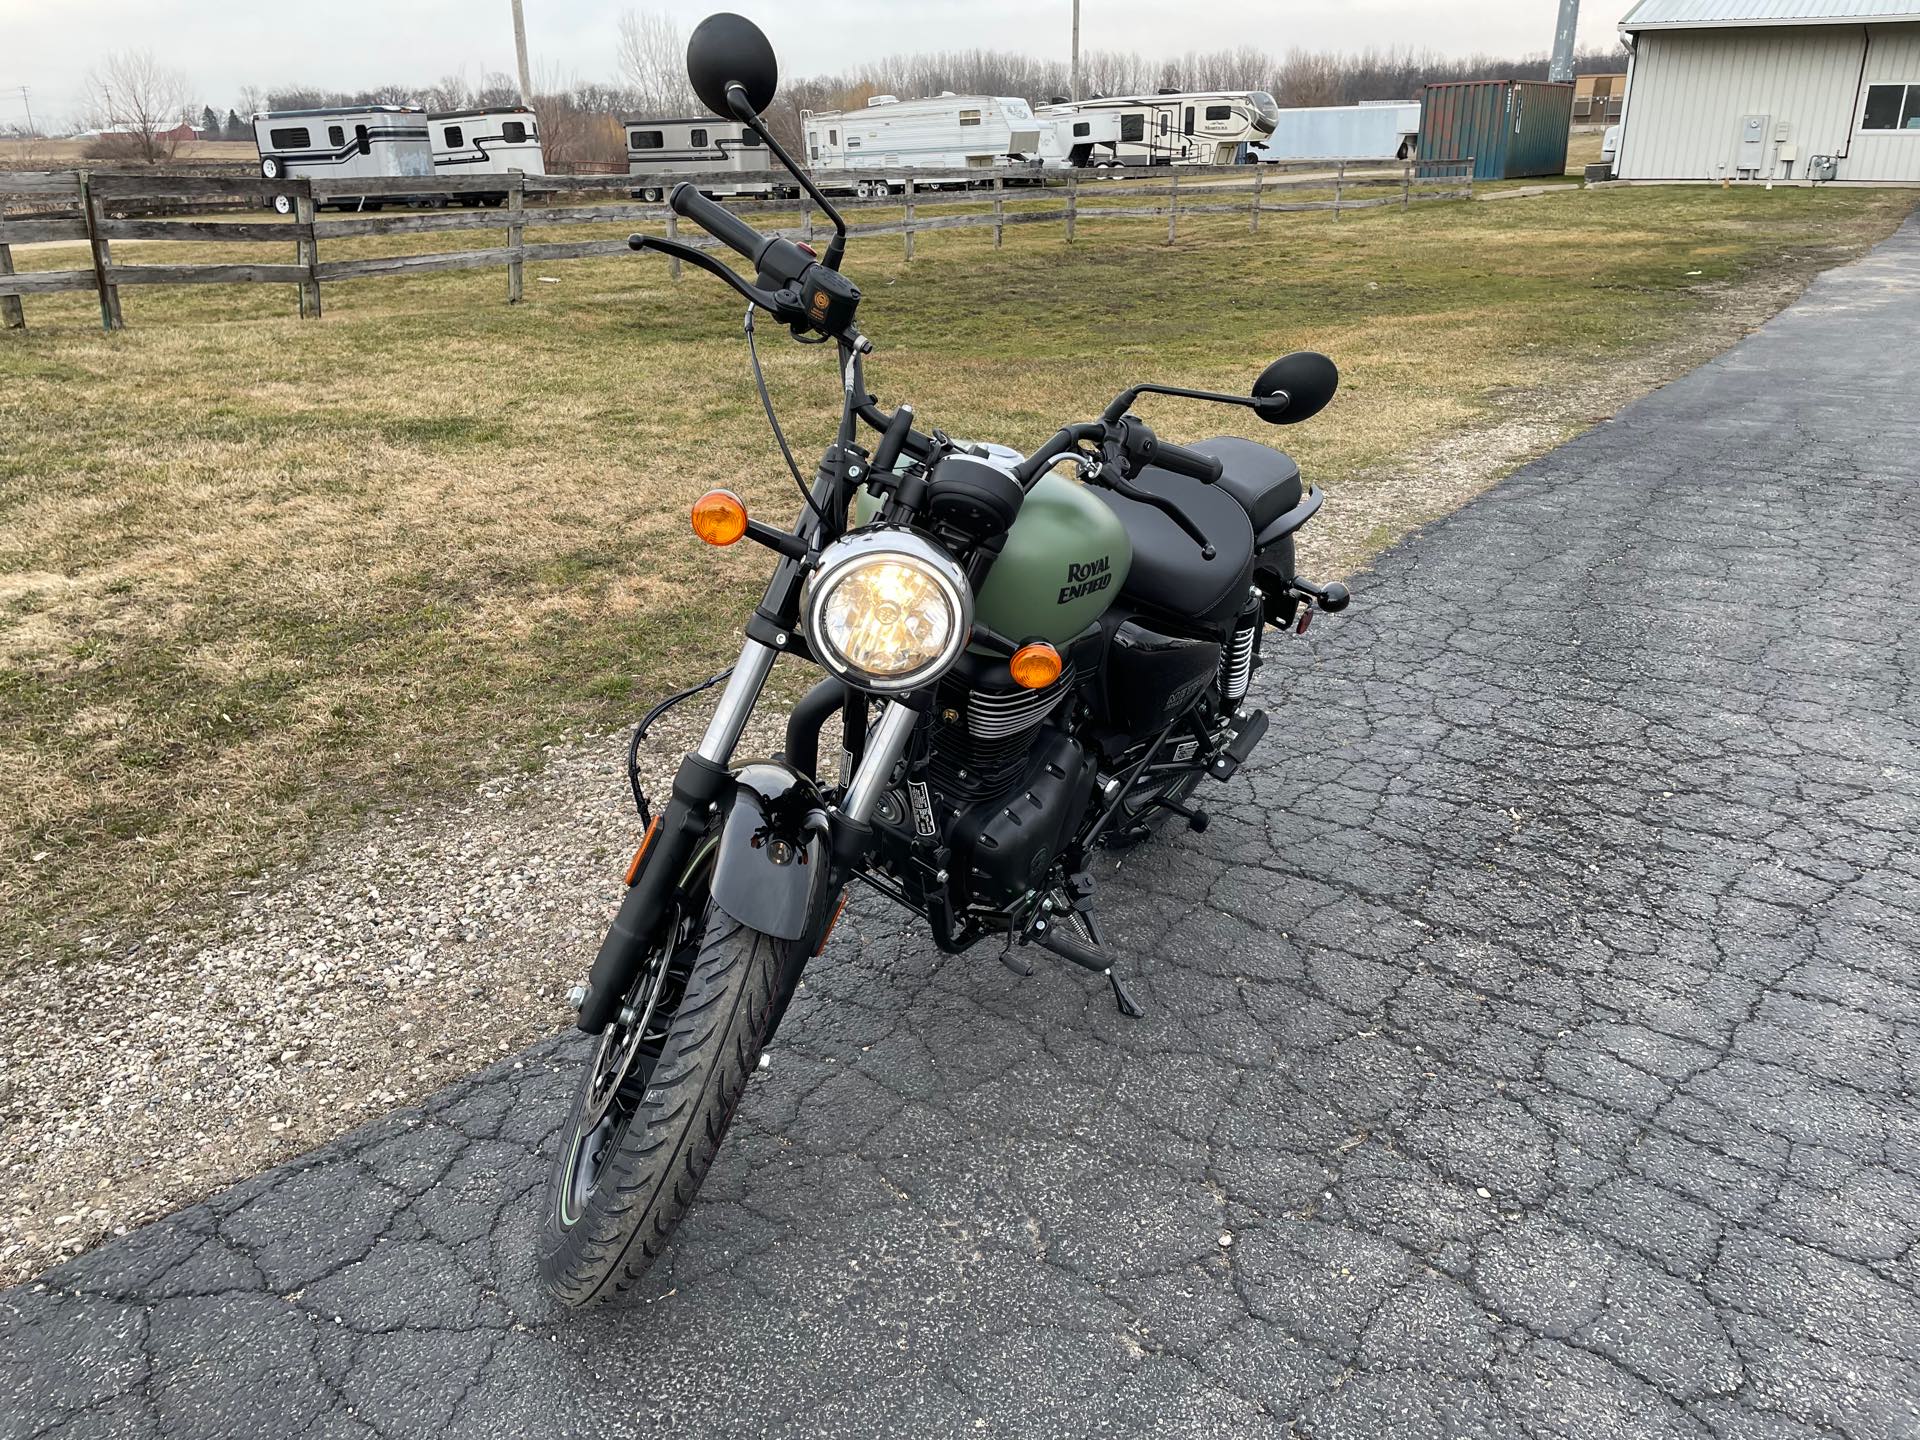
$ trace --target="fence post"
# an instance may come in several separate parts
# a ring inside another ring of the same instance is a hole
[[[1410,207],[1410,188],[1412,165],[1411,160],[1405,160],[1403,164],[1402,201],[1404,210]]]
[[[78,176],[79,192],[99,298],[103,329],[111,331],[124,328],[117,286],[109,283],[108,274],[111,258],[109,242],[98,233],[98,219],[88,171],[81,171]]]
[[[812,200],[802,192],[802,238],[810,247],[814,239],[814,209]]]
[[[1167,244],[1171,246],[1176,243],[1178,203],[1178,168],[1169,166],[1171,177],[1169,189],[1169,199],[1168,214],[1169,222]]]
[[[511,177],[508,195],[507,243],[510,251],[516,252],[508,262],[508,304],[516,304],[522,302],[524,291],[524,261],[522,253],[524,246],[524,175],[517,173]]]
[[[1004,177],[996,175],[993,181],[994,246],[997,251],[1002,247],[1004,226]]]
[[[1250,208],[1250,233],[1258,234],[1262,200],[1263,178],[1263,166],[1256,160],[1254,168],[1254,182],[1252,200]]]
[[[1333,212],[1334,219],[1336,223],[1340,217],[1342,206],[1346,172],[1346,161],[1343,157],[1338,164],[1336,179]]]
[[[1078,177],[1076,173],[1069,177],[1067,189],[1065,216],[1065,239],[1068,244],[1074,243],[1077,212],[1077,191]]]
[[[670,211],[666,219],[666,235],[669,240],[677,239],[677,213]],[[670,275],[676,281],[681,278],[682,270],[682,262],[677,257],[670,259]]]
[[[915,210],[915,178],[909,174],[905,187],[904,240],[905,259],[910,262],[914,258]]]
[[[15,295],[0,297],[0,324],[7,328],[25,328],[25,321],[22,297]],[[15,274],[10,245],[0,242],[0,278]]]
[[[301,317],[319,319],[322,313],[320,285],[318,275],[317,238],[315,234],[315,205],[309,189],[305,185],[295,197],[296,248],[298,263],[306,270],[306,277],[298,287]]]
[[[1466,195],[1469,200],[1474,199],[1474,184],[1477,166],[1477,160],[1473,157],[1469,157],[1467,161],[1467,186]]]

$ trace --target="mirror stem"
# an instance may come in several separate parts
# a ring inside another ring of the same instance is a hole
[[[1262,402],[1259,398],[1149,383],[1143,383],[1123,392],[1108,406],[1102,418],[1109,423],[1116,421],[1126,414],[1141,394],[1152,393],[1240,406],[1257,409],[1261,408]]]
[[[838,271],[847,245],[847,225],[840,213],[772,135],[753,107],[744,87],[736,83],[728,86],[726,93],[729,108],[735,117],[757,135],[826,215],[836,232],[821,260],[827,269]]]

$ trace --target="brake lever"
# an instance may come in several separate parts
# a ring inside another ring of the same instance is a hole
[[[752,284],[726,265],[697,247],[679,241],[635,233],[628,237],[629,248],[635,251],[656,251],[704,270],[727,283],[749,302],[791,324],[797,307],[797,296],[794,304],[783,304],[780,297],[784,292],[770,292]]]
[[[1217,557],[1217,549],[1200,529],[1174,501],[1134,484],[1126,474],[1115,444],[1110,443],[1102,448],[1107,451],[1100,468],[1099,481],[1124,497],[1160,510],[1200,547],[1203,559],[1210,562]]]

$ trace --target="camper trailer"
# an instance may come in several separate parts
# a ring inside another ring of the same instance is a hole
[[[664,177],[658,183],[634,189],[634,196],[654,203],[664,198],[676,174],[738,173],[742,178],[737,182],[701,180],[700,189],[709,196],[784,196],[792,187],[776,184],[772,159],[758,136],[736,121],[702,117],[660,119],[626,118],[628,174]]]
[[[1257,91],[1168,93],[1145,96],[1101,97],[1069,104],[1043,107],[1042,116],[1057,118],[1070,115],[1117,115],[1119,134],[1113,150],[1117,163],[1131,166],[1169,164],[1222,165],[1238,163],[1246,157],[1249,148],[1273,132],[1279,111],[1271,95]]]
[[[1275,129],[1263,139],[1249,143],[1249,155],[1252,160],[1270,163],[1327,160],[1404,160],[1416,154],[1422,107],[1419,102],[1365,102],[1357,105],[1279,109]]]
[[[536,117],[530,108],[519,106],[435,113],[428,117],[435,171],[446,176],[470,176],[544,173],[544,165]],[[467,204],[499,204],[507,198],[505,189],[498,192],[466,192],[456,197]]]
[[[268,179],[423,178],[430,193],[434,166],[426,111],[412,106],[369,106],[344,109],[315,109],[256,113],[251,117],[263,176]],[[397,196],[361,197],[333,196],[325,204],[345,208],[379,209],[385,203],[406,203],[413,197]],[[292,196],[274,196],[274,209],[283,214],[293,211]]]
[[[1033,165],[1039,160],[1043,133],[1052,127],[1043,125],[1025,100],[1013,97],[947,94],[905,102],[892,95],[875,96],[862,109],[801,113],[807,161],[815,172],[991,169]],[[866,194],[889,188],[889,180],[878,178],[854,184],[855,193]]]

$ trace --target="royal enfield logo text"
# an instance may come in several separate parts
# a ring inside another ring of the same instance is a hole
[[[1105,556],[1088,563],[1069,563],[1067,579],[1069,583],[1059,591],[1057,603],[1063,605],[1088,595],[1095,594],[1109,587],[1112,582],[1110,556]]]

